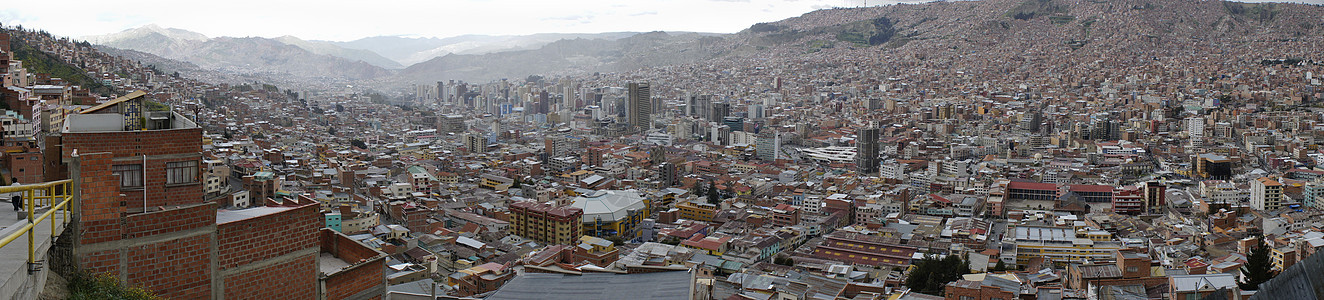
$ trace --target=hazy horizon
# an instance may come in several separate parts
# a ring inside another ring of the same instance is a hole
[[[362,6],[362,2],[265,1],[242,0],[220,3],[159,4],[141,0],[78,3],[59,9],[12,7],[0,10],[0,22],[7,26],[19,25],[42,29],[56,35],[77,38],[116,33],[152,24],[165,28],[175,28],[200,33],[209,37],[265,37],[293,36],[307,40],[348,41],[377,36],[396,36],[430,38],[443,38],[466,35],[524,35],[542,33],[584,33],[672,31],[727,33],[740,31],[755,23],[781,20],[824,8],[929,2],[924,0],[650,0],[628,2],[591,0],[510,3],[481,0],[443,1],[405,1],[385,2],[372,6]]]
[[[510,3],[485,0],[433,1],[394,1],[372,6],[360,6],[361,2],[265,1],[241,0],[222,3],[171,3],[166,5],[144,0],[82,2],[57,9],[11,7],[0,10],[0,22],[7,26],[19,25],[42,29],[56,35],[75,38],[116,33],[152,24],[200,33],[209,37],[270,37],[293,36],[301,39],[345,42],[369,37],[394,36],[417,38],[444,38],[467,35],[526,35],[542,33],[585,33],[675,31],[718,33],[735,33],[755,23],[776,21],[798,16],[818,9],[930,2],[926,0],[648,0],[626,2],[594,0],[547,1]],[[1324,4],[1324,0],[1279,1],[1248,0],[1238,2],[1288,2]],[[126,6],[134,8],[125,13]]]

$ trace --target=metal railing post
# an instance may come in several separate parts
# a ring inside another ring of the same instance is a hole
[[[51,238],[52,244],[58,236],[57,229],[54,219],[62,215],[64,224],[71,224],[70,217],[73,213],[72,206],[69,202],[73,200],[70,190],[71,190],[70,180],[62,180],[32,185],[14,186],[0,186],[0,190],[4,193],[18,193],[21,201],[26,201],[25,205],[19,206],[27,209],[27,223],[12,233],[0,238],[0,247],[4,247],[27,234],[28,242],[28,272],[31,276],[44,268],[41,264],[45,260],[38,260],[36,255],[35,230],[36,223],[43,221],[51,221]],[[48,210],[38,216],[36,208],[47,204]],[[64,200],[56,204],[54,199],[60,198]],[[56,195],[56,191],[64,191],[63,195]],[[44,204],[35,202],[44,199]],[[61,210],[58,214],[55,210]]]
[[[28,237],[28,255],[29,273],[33,273],[33,266],[35,263],[35,249],[34,230],[29,229],[27,233]],[[34,212],[34,204],[32,200],[33,190],[29,188],[29,190],[24,191],[28,215],[27,218],[29,224],[33,224],[35,227],[34,220],[35,217]]]
[[[67,225],[70,221],[69,216],[71,208],[71,205],[66,204],[62,209],[63,222]],[[69,190],[70,183],[66,183],[61,185],[61,190],[63,191],[64,201],[61,201],[62,203],[70,200],[71,196]]]

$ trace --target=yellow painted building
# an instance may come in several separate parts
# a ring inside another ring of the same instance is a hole
[[[505,191],[513,185],[513,180],[508,178],[492,175],[486,174],[482,175],[479,183],[480,187],[490,189],[497,191]]]
[[[675,205],[680,212],[680,217],[683,219],[693,220],[698,221],[711,222],[719,208],[717,206],[709,203],[682,202]]]
[[[614,237],[633,238],[638,236],[639,232],[637,225],[650,215],[651,202],[634,190],[599,190],[592,193],[579,196],[573,199],[571,206],[583,210],[583,220],[584,234],[605,238]]]
[[[1094,260],[1104,260],[1114,257],[1113,252],[1123,248],[1121,242],[1111,241],[1097,241],[1084,237],[1079,237],[1068,228],[1029,226],[1020,226],[1008,231],[1014,231],[1016,246],[1015,251],[1018,263],[1025,263],[1034,258],[1041,257],[1053,262],[1061,264],[1087,259]]]

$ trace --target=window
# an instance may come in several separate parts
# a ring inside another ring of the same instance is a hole
[[[132,188],[139,188],[143,187],[143,172],[142,165],[134,164],[128,165],[116,165],[112,166],[112,174],[120,176],[121,187]]]
[[[198,173],[198,165],[197,161],[185,161],[181,162],[167,162],[167,184],[191,183],[196,182],[196,178]]]

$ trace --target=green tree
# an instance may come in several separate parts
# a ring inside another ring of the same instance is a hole
[[[929,255],[919,261],[914,263],[915,268],[906,280],[905,285],[915,291],[922,293],[937,295],[941,293],[947,283],[960,279],[962,275],[969,274],[969,265],[967,261],[956,255],[949,255],[944,258],[940,258],[934,255]]]
[[[697,197],[697,196],[704,195],[704,189],[701,183],[695,182],[692,187],[691,194]]]
[[[521,188],[522,186],[522,180],[518,178],[515,178],[512,183],[511,187],[509,188],[516,189]]]
[[[625,240],[619,236],[612,236],[607,238],[607,240],[611,241],[616,246],[620,246],[624,245]]]
[[[362,149],[368,149],[366,143],[362,141],[357,139],[353,139],[350,143],[353,147],[356,147]]]
[[[708,203],[712,204],[716,204],[720,203],[720,198],[718,194],[717,188],[715,187],[715,183],[710,181],[709,189],[708,187],[707,192],[707,197]]]
[[[1256,245],[1251,248],[1247,256],[1247,261],[1240,270],[1244,279],[1238,284],[1242,290],[1257,290],[1259,285],[1270,280],[1278,274],[1271,269],[1273,268],[1270,256],[1270,249],[1264,243],[1262,237],[1256,236]]]

